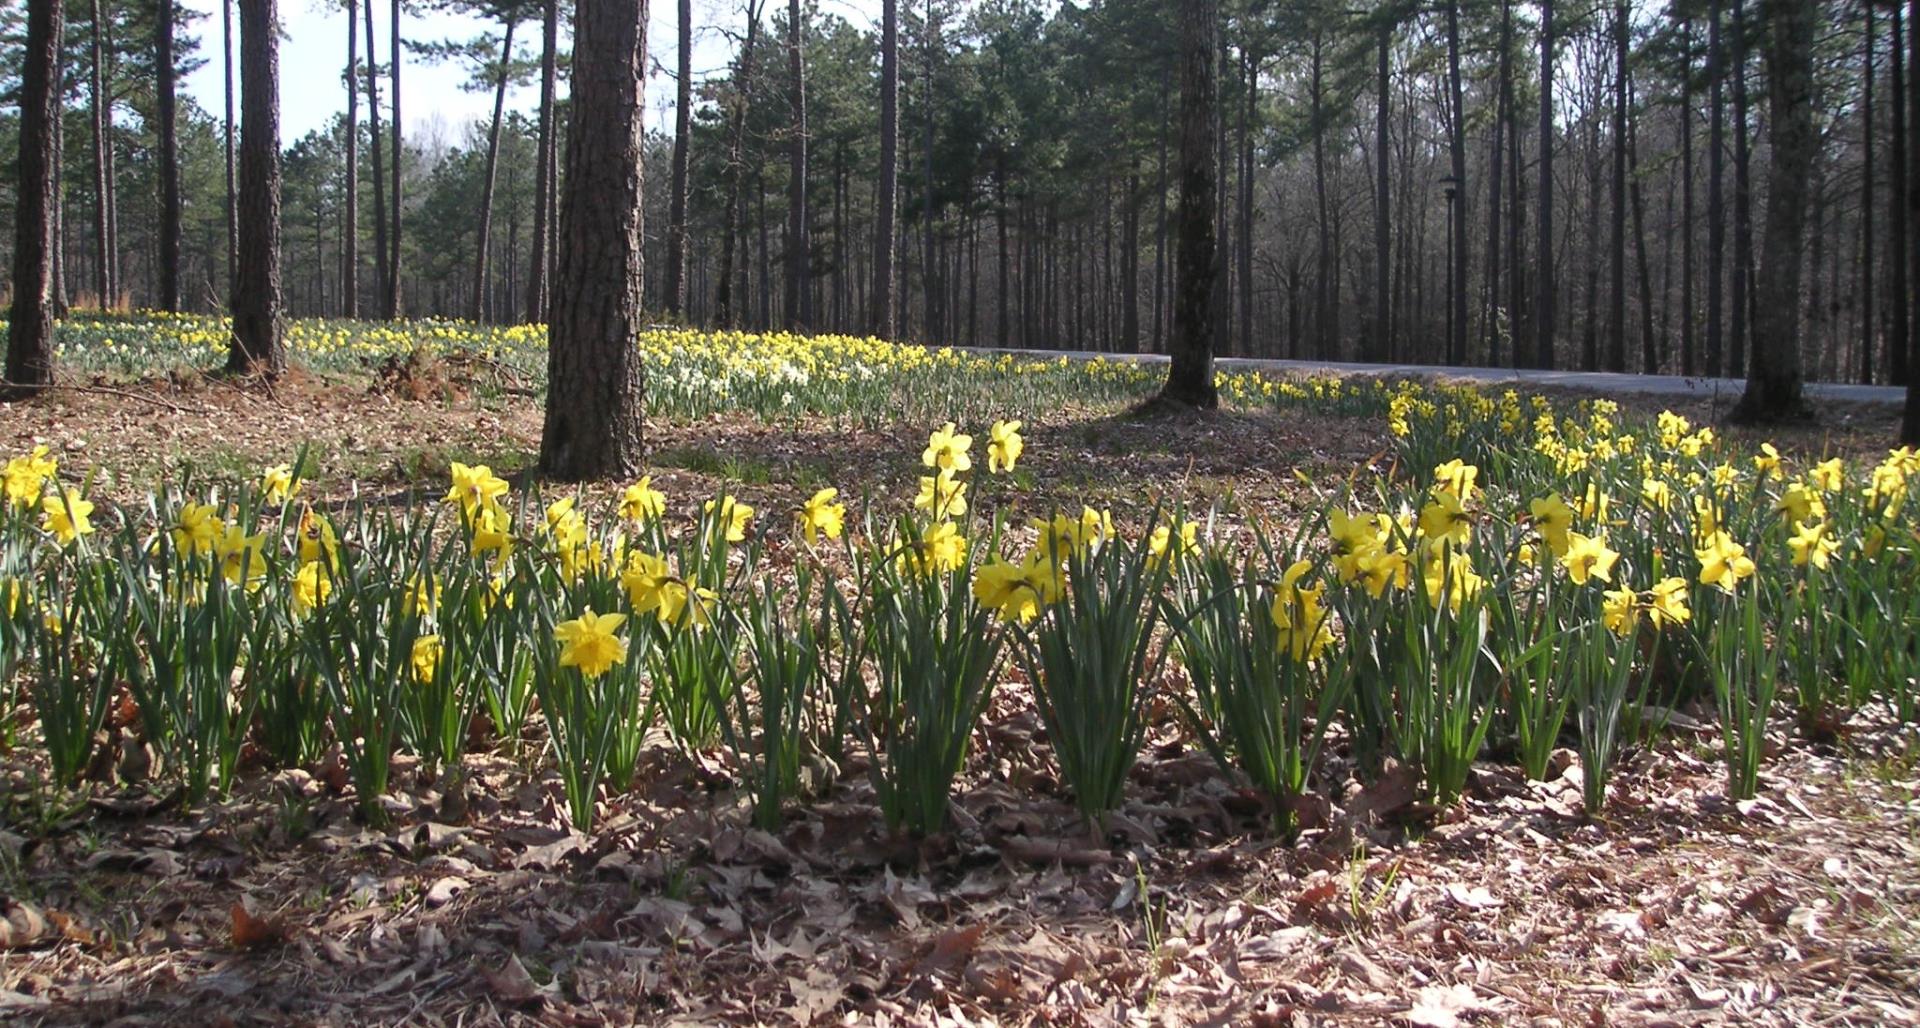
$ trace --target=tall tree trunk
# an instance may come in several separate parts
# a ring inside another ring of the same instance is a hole
[[[1920,347],[1914,344],[1920,333],[1910,333],[1907,354],[1907,393],[1900,440],[1908,445],[1920,445],[1920,366]],[[1908,31],[1906,107],[1920,117],[1920,0],[1909,0],[1906,10]],[[1920,189],[1910,180],[1904,184],[1904,214],[1908,224],[1908,242],[1916,250],[1905,254],[1909,272],[1920,271],[1920,230],[1916,230],[1915,220],[1920,218]],[[1906,133],[1908,169],[1920,169],[1920,132],[1910,131]],[[1904,291],[1914,287],[1911,281],[1903,280],[1899,287]]]
[[[1214,0],[1181,0],[1179,27],[1181,63],[1177,279],[1173,295],[1173,328],[1168,379],[1160,394],[1165,401],[1209,409],[1218,405],[1213,370],[1211,311],[1216,267],[1214,229],[1215,164],[1212,149],[1215,104],[1214,57],[1218,14]]]
[[[64,5],[56,0],[28,0],[21,72],[19,138],[13,262],[4,396],[15,397],[32,393],[53,383],[54,331],[57,301],[53,286],[55,252],[53,210],[57,161],[55,127],[61,116],[60,65],[64,28]]]
[[[1331,332],[1332,318],[1330,299],[1331,253],[1329,195],[1326,171],[1323,60],[1323,33],[1316,28],[1311,46],[1310,91],[1310,130],[1312,134],[1317,237],[1314,318],[1315,357],[1324,360],[1331,355],[1334,342]]]
[[[344,316],[352,320],[360,317],[358,278],[359,263],[358,250],[359,217],[358,210],[358,139],[359,131],[358,108],[359,91],[358,62],[358,21],[357,0],[346,0],[348,47],[345,81],[347,97],[345,152],[343,248],[343,274],[342,291]]]
[[[109,231],[110,192],[108,186],[107,153],[111,146],[110,113],[111,98],[107,95],[104,84],[103,34],[104,28],[100,0],[92,0],[90,10],[90,79],[89,94],[92,122],[92,166],[94,193],[94,229],[95,239],[94,268],[95,284],[101,308],[111,308],[116,305],[117,291],[109,256],[112,244]]]
[[[1802,360],[1800,351],[1802,260],[1810,178],[1820,141],[1813,126],[1813,51],[1819,11],[1813,0],[1769,0],[1766,17],[1770,29],[1765,53],[1769,98],[1769,177],[1764,236],[1765,258],[1755,290],[1770,301],[1758,306],[1747,389],[1733,415],[1752,422],[1804,416]]]
[[[390,216],[388,244],[390,248],[388,291],[385,301],[387,319],[398,319],[404,310],[402,280],[403,276],[402,247],[403,202],[402,171],[404,156],[401,103],[402,36],[401,32],[402,0],[391,0],[391,61],[390,70],[391,112]]]
[[[505,95],[511,74],[513,36],[516,25],[515,17],[505,19],[500,59],[495,86],[494,106],[483,175],[481,203],[477,229],[476,264],[470,308],[472,320],[486,321],[492,218],[500,142],[503,128]]]
[[[688,294],[685,269],[688,245],[687,230],[688,178],[690,161],[692,48],[692,0],[678,0],[676,101],[675,132],[673,148],[667,238],[667,262],[664,304],[669,317],[684,317]]]
[[[1501,302],[1500,276],[1502,272],[1501,239],[1504,139],[1510,117],[1511,87],[1511,0],[1502,0],[1502,6],[1494,122],[1489,161],[1489,192],[1485,314],[1482,319],[1487,351],[1486,365],[1496,367],[1500,365],[1500,343],[1503,332],[1511,333],[1513,311],[1508,311],[1505,319],[1496,318]]]
[[[278,20],[275,0],[240,0],[241,66],[241,135],[239,151],[239,265],[232,303],[233,328],[227,366],[230,371],[275,376],[285,369],[284,320],[281,274],[281,176],[278,131]]]
[[[810,233],[808,213],[808,137],[804,47],[805,24],[801,0],[789,0],[788,57],[791,142],[789,149],[789,207],[786,252],[785,325],[791,331],[804,331],[812,327],[810,269]]]
[[[1616,58],[1614,72],[1612,116],[1612,158],[1609,254],[1610,264],[1609,342],[1607,357],[1607,371],[1624,372],[1627,364],[1626,329],[1626,295],[1627,119],[1627,66],[1629,45],[1628,8],[1624,2],[1616,2],[1612,27]]]
[[[1555,363],[1554,285],[1552,212],[1553,196],[1552,162],[1554,135],[1553,100],[1554,46],[1553,24],[1554,0],[1541,0],[1541,58],[1538,223],[1538,289],[1535,314],[1536,326],[1535,365],[1540,368],[1551,369]]]
[[[1709,12],[1708,73],[1709,88],[1707,304],[1706,313],[1705,370],[1708,375],[1718,377],[1726,374],[1723,325],[1725,276],[1726,214],[1724,196],[1725,164],[1725,107],[1724,100],[1725,54],[1722,41],[1721,0],[1711,0]]]
[[[1452,265],[1449,271],[1453,286],[1450,297],[1452,330],[1448,342],[1448,363],[1461,364],[1466,360],[1467,304],[1470,259],[1465,212],[1467,192],[1464,133],[1464,109],[1460,60],[1459,0],[1447,0],[1447,46],[1450,117],[1449,124],[1450,177],[1453,185],[1449,192]]]
[[[546,475],[565,480],[604,479],[636,475],[642,463],[644,371],[634,340],[642,327],[643,251],[643,164],[646,0],[577,0],[572,104],[574,116],[568,138],[559,230],[549,365],[549,392],[542,437],[540,467]]]
[[[1641,344],[1641,373],[1651,375],[1659,372],[1660,351],[1664,349],[1664,339],[1656,337],[1653,320],[1654,310],[1645,226],[1645,208],[1643,188],[1639,172],[1637,142],[1638,118],[1627,124],[1627,141],[1629,193],[1635,249],[1636,278],[1638,283]]]
[[[1891,160],[1889,188],[1893,199],[1893,216],[1888,218],[1890,275],[1892,284],[1890,296],[1890,328],[1887,339],[1889,380],[1892,384],[1905,384],[1910,373],[1911,321],[1908,237],[1911,228],[1904,214],[1904,202],[1909,189],[1907,76],[1911,72],[1905,61],[1904,31],[1912,31],[1904,22],[1902,9],[1896,3],[1892,9],[1891,92]],[[1863,213],[1873,211],[1873,207],[1863,207]]]
[[[1257,107],[1259,61],[1252,53],[1243,50],[1244,90],[1239,128],[1239,151],[1240,155],[1238,237],[1235,241],[1237,258],[1237,292],[1235,296],[1239,317],[1239,345],[1244,355],[1255,355],[1253,330],[1255,293],[1252,289],[1255,161],[1252,133]]]
[[[543,0],[541,75],[536,163],[533,232],[528,283],[526,291],[524,321],[532,325],[548,321],[554,228],[552,215],[556,183],[556,119],[558,0]],[[685,137],[687,59],[683,55],[681,67],[682,78],[681,127],[676,136],[675,168],[684,187]],[[684,260],[684,188],[677,189],[683,236],[679,241],[679,253]],[[690,0],[681,0],[683,53],[688,33],[686,7]],[[685,304],[685,288],[677,294],[669,287],[669,302]],[[674,244],[670,238],[670,254]]]
[[[1860,349],[1860,381],[1864,384],[1872,384],[1875,364],[1875,339],[1876,333],[1874,292],[1874,218],[1867,213],[1874,211],[1874,179],[1875,175],[1874,144],[1873,87],[1876,76],[1874,2],[1863,3],[1864,25],[1864,51],[1861,116],[1863,155],[1861,174],[1861,247],[1862,261],[1860,285],[1864,315],[1861,320]],[[1814,264],[1816,286],[1821,265],[1817,260]],[[1819,227],[1816,219],[1816,242],[1819,238]],[[1894,292],[1902,291],[1896,284]]]
[[[1734,139],[1734,275],[1729,299],[1732,310],[1729,328],[1729,376],[1742,377],[1748,374],[1747,344],[1754,262],[1752,240],[1749,101],[1747,89],[1747,61],[1744,0],[1735,0],[1732,8]]]
[[[391,249],[388,242],[389,225],[386,201],[386,168],[383,158],[385,139],[381,124],[374,28],[374,0],[365,0],[363,10],[367,49],[367,61],[365,85],[367,91],[371,165],[370,169],[374,192],[374,222],[376,257],[376,285],[379,305],[384,318],[392,319],[388,310],[388,298],[392,292]]]
[[[1376,50],[1375,186],[1374,210],[1375,306],[1372,329],[1362,356],[1363,361],[1377,362],[1387,360],[1391,350],[1390,209],[1389,161],[1390,137],[1390,59],[1393,25],[1384,20],[1380,26]]]
[[[1172,132],[1169,98],[1172,69],[1170,64],[1162,70],[1160,97],[1161,121],[1157,150],[1156,205],[1153,318],[1151,350],[1156,353],[1164,352],[1166,327],[1166,277],[1168,269],[1167,252],[1169,222],[1167,198],[1169,189],[1168,176],[1168,139]]]
[[[880,107],[880,172],[876,187],[873,277],[869,331],[878,338],[891,339],[896,335],[895,260],[898,177],[898,0],[884,0],[882,16]],[[1004,201],[1004,167],[1003,163],[996,184],[1001,202],[998,216],[1000,239],[1000,345],[1007,345],[1006,212]]]
[[[177,72],[174,55],[174,0],[158,0],[154,30],[155,104],[159,149],[160,222],[159,229],[159,308],[169,311],[181,310],[180,276],[182,205],[179,178],[179,152],[177,136],[176,87]]]
[[[1679,133],[1682,151],[1682,236],[1681,375],[1692,377],[1696,372],[1695,254],[1695,184],[1693,118],[1693,67],[1694,39],[1691,19],[1682,22],[1682,34],[1685,49],[1681,76],[1682,94],[1681,116]]]
[[[732,329],[739,323],[746,304],[746,256],[743,252],[745,240],[744,179],[746,113],[751,100],[755,52],[760,18],[766,0],[747,0],[746,7],[748,22],[739,60],[731,103],[727,169],[727,195],[722,215],[723,225],[719,274],[715,302],[717,323],[721,329]]]

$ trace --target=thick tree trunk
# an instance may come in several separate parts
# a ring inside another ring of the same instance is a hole
[[[1873,87],[1877,72],[1875,64],[1875,33],[1874,4],[1864,3],[1864,50],[1861,116],[1863,155],[1861,175],[1861,253],[1860,286],[1864,315],[1861,320],[1860,347],[1860,383],[1872,384],[1875,365],[1875,337],[1877,333],[1874,297],[1874,219],[1866,213],[1874,211],[1875,150],[1874,145]],[[1814,260],[1816,290],[1821,262]],[[1818,218],[1815,227],[1816,243],[1820,240]]]
[[[356,320],[360,315],[358,279],[358,239],[359,225],[358,202],[358,101],[359,97],[357,0],[347,0],[348,51],[345,78],[347,93],[344,190],[344,222],[342,232],[342,257],[343,273],[342,292],[344,317]]]
[[[233,327],[227,367],[232,372],[277,375],[286,367],[281,271],[281,176],[278,131],[278,20],[275,0],[240,0],[241,66],[241,135],[239,151],[239,263],[232,304]]]
[[[633,476],[640,470],[643,453],[643,371],[635,341],[642,325],[643,250],[643,164],[646,0],[578,0],[571,102],[574,116],[568,138],[559,230],[549,358],[549,392],[541,445],[541,470],[549,476],[572,481]]]
[[[664,293],[664,307],[669,317],[684,318],[688,294],[685,269],[688,245],[687,230],[688,178],[690,161],[692,48],[692,0],[678,0],[676,106],[666,251],[667,266]],[[549,9],[556,0],[549,0]]]
[[[788,225],[786,245],[785,324],[789,331],[807,331],[812,325],[810,269],[810,230],[808,214],[808,137],[804,47],[805,24],[801,0],[789,0],[788,55],[790,118]]]
[[[1552,163],[1554,136],[1553,101],[1554,41],[1553,28],[1554,0],[1541,0],[1541,57],[1538,224],[1538,287],[1535,316],[1536,320],[1535,366],[1549,370],[1555,365],[1554,318],[1553,190]]]
[[[495,88],[494,106],[483,175],[481,203],[476,234],[476,265],[470,306],[471,318],[476,322],[486,320],[492,220],[499,151],[503,126],[505,94],[511,74],[513,36],[516,25],[514,18],[510,17],[504,23],[502,47]]]
[[[1214,48],[1217,29],[1217,9],[1214,0],[1181,0],[1179,31],[1181,64],[1177,275],[1173,298],[1173,326],[1168,379],[1160,395],[1166,401],[1209,409],[1218,405],[1213,370],[1211,311],[1216,267],[1214,229],[1215,164],[1211,146],[1215,116]]]
[[[159,150],[160,223],[159,228],[159,305],[162,310],[175,311],[181,309],[180,276],[182,205],[179,178],[179,153],[177,135],[176,86],[177,72],[174,55],[174,0],[159,0],[155,17],[154,62],[156,79],[155,104]]]
[[[1819,14],[1814,0],[1769,0],[1765,13],[1769,28],[1766,56],[1769,93],[1769,178],[1764,237],[1765,259],[1755,291],[1769,300],[1758,306],[1747,389],[1733,416],[1748,421],[1770,421],[1806,415],[1800,347],[1802,260],[1810,178],[1819,143],[1813,122],[1813,51]]]
[[[880,167],[876,190],[876,217],[869,331],[878,338],[891,339],[896,335],[895,260],[898,177],[898,0],[884,0],[882,15],[880,104]],[[1006,211],[1004,203],[1004,169],[997,187],[1001,198],[999,218],[1001,273],[999,300],[1001,346],[1007,343],[1006,250]]]
[[[55,251],[53,210],[57,161],[55,127],[62,113],[59,90],[61,44],[64,36],[64,5],[56,0],[28,0],[21,73],[17,201],[14,214],[15,234],[5,384],[0,391],[11,398],[31,393],[52,383],[56,302],[53,285]]]

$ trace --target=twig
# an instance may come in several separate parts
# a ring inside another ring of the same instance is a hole
[[[112,396],[149,403],[178,413],[208,415],[212,412],[204,408],[188,408],[154,395],[104,386],[55,382],[42,386],[27,386],[0,380],[0,388],[11,390],[64,390],[73,392]]]

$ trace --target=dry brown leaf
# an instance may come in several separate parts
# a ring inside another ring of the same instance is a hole
[[[234,902],[230,908],[232,931],[232,942],[235,948],[246,950],[278,945],[286,941],[288,934],[286,925],[279,918],[261,918],[250,912],[244,903]]]

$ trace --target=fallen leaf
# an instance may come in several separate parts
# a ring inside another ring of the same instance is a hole
[[[1406,1015],[1409,1022],[1417,1028],[1455,1028],[1462,1023],[1461,1015],[1487,1009],[1470,985],[1456,984],[1449,986],[1427,986],[1420,989],[1412,1006]]]
[[[239,949],[254,949],[283,943],[288,935],[286,927],[278,918],[261,918],[251,913],[243,903],[235,902],[231,908],[233,946]]]
[[[961,970],[970,959],[984,932],[985,922],[975,924],[945,932],[936,939],[926,955],[921,958],[916,967],[916,971],[921,974]]]

